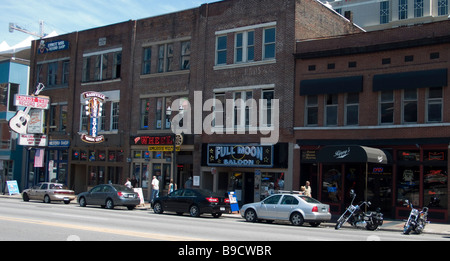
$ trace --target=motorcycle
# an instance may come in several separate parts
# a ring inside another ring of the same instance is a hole
[[[383,224],[383,215],[380,211],[379,207],[376,212],[368,212],[366,213],[361,210],[364,205],[370,206],[372,204],[368,201],[364,201],[359,205],[353,205],[353,201],[355,200],[356,195],[352,189],[350,195],[352,196],[352,200],[349,206],[336,222],[335,228],[336,230],[340,228],[345,222],[349,222],[353,227],[362,228],[373,231]]]
[[[418,234],[420,234],[424,231],[425,225],[430,222],[428,220],[427,222],[428,211],[428,207],[423,207],[421,211],[418,211],[420,210],[414,208],[412,203],[407,200],[406,199],[404,205],[410,207],[411,211],[409,217],[406,221],[405,226],[404,224],[403,234],[409,235],[411,231],[415,230],[414,231]]]

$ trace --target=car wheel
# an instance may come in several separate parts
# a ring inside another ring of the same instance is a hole
[[[200,215],[200,210],[198,206],[196,205],[192,205],[189,210],[191,216],[194,217],[199,217]]]
[[[255,210],[252,209],[248,209],[245,213],[245,220],[248,222],[256,222],[257,220],[257,215],[255,211]]]
[[[79,199],[79,203],[80,207],[86,207],[87,204],[85,199],[86,198],[82,197]]]
[[[51,200],[49,196],[47,195],[45,195],[44,198],[44,203],[51,203]]]
[[[294,225],[296,226],[300,226],[303,225],[304,221],[303,217],[300,213],[296,212],[292,214],[290,218],[290,222]]]
[[[162,214],[164,212],[162,206],[160,202],[155,202],[153,207],[154,213],[158,214]]]
[[[29,201],[29,197],[27,193],[23,193],[23,201],[28,202]]]
[[[105,207],[108,209],[113,209],[114,207],[114,203],[112,199],[108,199],[107,198]]]

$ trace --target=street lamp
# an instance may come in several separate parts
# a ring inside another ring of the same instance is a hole
[[[170,179],[173,179],[176,185],[177,181],[177,173],[176,154],[176,147],[177,133],[176,129],[175,129],[177,125],[176,124],[174,125],[173,126],[172,121],[169,122],[171,122],[170,126],[172,127],[172,135],[173,149],[172,154],[173,152],[172,161],[172,169]],[[170,106],[168,106],[166,110],[166,121],[172,114],[172,110]],[[184,113],[184,109],[182,105],[180,105],[179,108],[179,112],[182,116]]]

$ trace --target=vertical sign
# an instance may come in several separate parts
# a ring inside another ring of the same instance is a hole
[[[228,195],[229,197],[231,210],[232,212],[239,211],[239,207],[238,203],[237,198],[234,191],[230,191],[232,192],[228,192]]]
[[[104,141],[104,136],[98,135],[99,125],[99,119],[102,115],[102,105],[106,98],[104,94],[98,92],[94,92],[90,91],[91,92],[84,92],[82,95],[85,100],[85,110],[86,115],[89,119],[89,123],[90,123],[89,127],[88,134],[81,134],[81,138],[84,142],[91,143],[100,143]]]

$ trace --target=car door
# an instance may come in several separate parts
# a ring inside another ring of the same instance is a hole
[[[41,187],[36,190],[35,193],[35,199],[42,200],[44,200],[44,197],[47,192],[49,183],[42,183]]]
[[[42,183],[38,183],[38,184],[32,187],[28,192],[28,194],[29,198],[34,200],[37,199],[37,195],[36,194],[38,190],[39,190],[42,185]]]
[[[184,190],[176,190],[168,195],[167,197],[163,202],[163,208],[168,211],[178,211],[176,210],[177,206],[179,197],[183,196]]]
[[[280,202],[277,206],[277,219],[284,220],[289,220],[291,212],[297,207],[299,203],[298,199],[291,195],[284,195]]]
[[[99,185],[90,190],[90,191],[88,194],[87,200],[87,204],[94,205],[100,205],[104,204],[104,200],[103,202],[100,202],[101,197],[103,193],[102,191],[103,189],[103,185]]]
[[[267,198],[263,201],[261,202],[261,206],[258,213],[257,214],[259,218],[268,219],[276,219],[277,217],[277,206],[282,196],[283,195],[274,195]]]
[[[188,212],[191,205],[193,205],[197,196],[197,195],[194,191],[190,189],[186,189],[181,197],[179,197],[177,201],[176,208],[180,211],[184,212]]]

